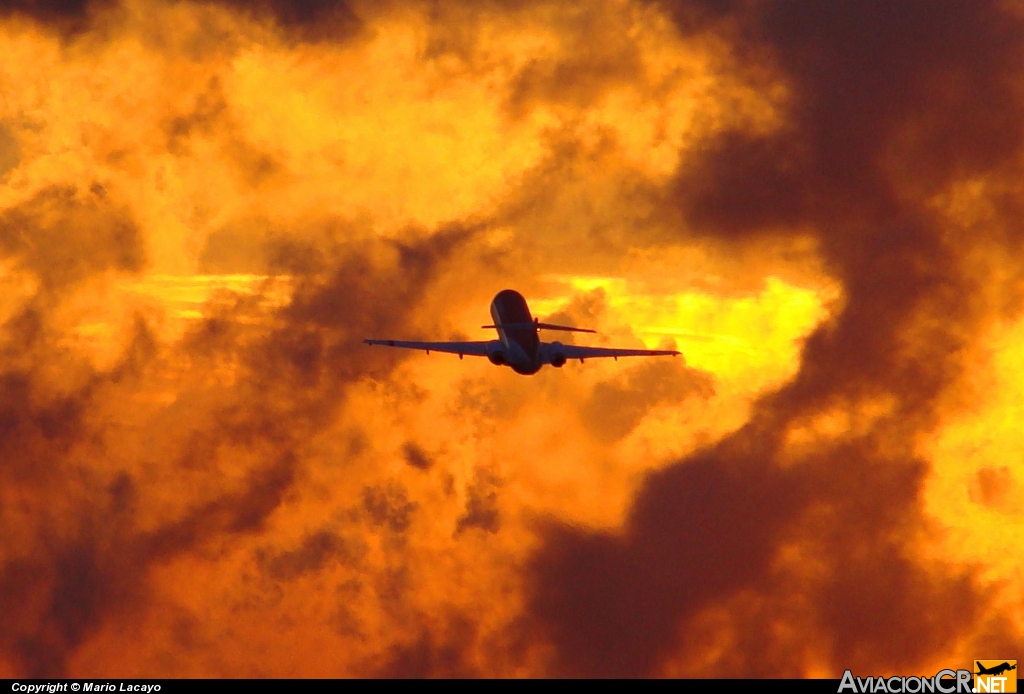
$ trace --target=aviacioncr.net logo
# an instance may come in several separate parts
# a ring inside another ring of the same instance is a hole
[[[981,694],[997,693],[1002,694],[1011,694],[1017,692],[1016,660],[974,660],[975,683],[974,692]]]
[[[913,676],[871,677],[854,677],[850,670],[845,670],[837,693],[852,692],[856,694],[972,694],[971,671],[944,669],[930,677]]]

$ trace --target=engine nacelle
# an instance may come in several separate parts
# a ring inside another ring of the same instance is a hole
[[[498,341],[492,341],[488,346],[488,350],[487,357],[492,364],[500,366],[507,364],[507,359],[502,348],[504,346]]]
[[[553,367],[560,368],[566,363],[567,357],[561,349],[563,347],[562,343],[556,341],[551,343],[549,347],[549,362]]]

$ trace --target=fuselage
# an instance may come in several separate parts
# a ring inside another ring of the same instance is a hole
[[[490,310],[493,321],[504,349],[503,362],[520,374],[527,375],[536,373],[542,366],[539,335],[525,298],[515,290],[507,289],[498,293],[492,301]]]

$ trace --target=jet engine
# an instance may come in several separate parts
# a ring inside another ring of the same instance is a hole
[[[562,343],[556,341],[551,343],[549,349],[549,362],[553,367],[560,368],[566,363],[567,359],[565,353],[560,349],[563,347]]]
[[[498,341],[493,341],[488,347],[487,357],[492,364],[500,366],[506,364],[507,360],[504,352],[501,348],[502,344]]]

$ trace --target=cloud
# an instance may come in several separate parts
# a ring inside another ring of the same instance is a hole
[[[304,537],[301,543],[297,548],[270,555],[260,552],[258,559],[270,577],[277,580],[293,580],[305,574],[319,571],[330,561],[352,562],[357,554],[338,534],[329,530],[321,530]]]
[[[20,159],[20,153],[17,141],[6,127],[0,124],[0,179],[6,176],[9,171],[15,167]]]
[[[478,469],[468,490],[465,513],[457,519],[455,531],[456,535],[472,528],[477,528],[490,533],[496,533],[500,528],[500,517],[498,505],[498,490],[500,486],[500,481],[494,474],[487,471]]]
[[[1020,646],[1018,561],[1002,548],[1020,524],[1008,501],[1019,484],[1011,424],[1017,416],[1020,186],[1019,19],[992,3],[611,2],[572,6],[562,3],[131,2],[5,4],[0,12],[0,177],[0,671],[11,676],[247,676],[830,675],[847,666],[875,674],[919,669]],[[573,363],[524,378],[482,360],[365,346],[363,339],[486,339],[487,301],[502,288],[517,287],[546,320],[598,329],[577,344],[640,346],[675,340],[686,359]]]
[[[246,335],[233,320],[244,314],[248,302],[241,301],[226,319],[213,315],[171,348],[156,344],[143,321],[113,368],[102,371],[72,362],[82,385],[54,394],[48,380],[68,367],[59,348],[59,306],[75,288],[106,272],[137,272],[142,262],[134,227],[93,196],[49,189],[3,215],[3,251],[38,280],[38,296],[5,324],[6,346],[0,444],[8,490],[44,504],[16,510],[5,501],[7,520],[23,527],[4,547],[0,584],[4,585],[4,643],[18,670],[33,676],[59,676],[69,672],[68,660],[82,644],[117,615],[146,608],[149,574],[157,567],[227,536],[259,534],[294,487],[303,463],[294,453],[298,439],[323,427],[344,396],[345,385],[372,373],[383,375],[398,362],[391,354],[356,361],[336,358],[357,344],[368,329],[397,330],[402,318],[393,309],[383,314],[379,300],[415,307],[415,294],[466,232],[462,228],[443,232],[420,243],[385,244],[342,251],[334,272],[299,280],[294,300],[276,314],[277,327],[262,335]],[[163,429],[155,422],[142,422],[142,434],[162,442],[147,457],[187,486],[197,475],[208,491],[183,497],[156,519],[147,510],[163,495],[145,473],[96,466],[109,455],[136,469],[140,461],[124,457],[136,435],[117,431],[127,412],[116,413],[118,399],[138,402],[149,379],[181,359],[238,360],[244,374],[233,390],[211,408],[209,389],[200,382],[180,378],[178,397],[210,415],[205,421],[186,417]],[[298,548],[264,556],[262,562],[270,576],[285,580],[322,568],[330,558],[348,556],[337,535],[323,531],[306,536]],[[370,520],[403,531],[416,504],[369,486],[364,497]],[[248,463],[234,483],[224,484],[225,451],[246,452]],[[44,498],[61,497],[62,514],[46,514]],[[96,419],[102,409],[111,420]]]
[[[808,338],[796,379],[757,403],[749,423],[722,441],[646,478],[621,535],[552,524],[535,560],[532,611],[556,643],[555,672],[580,675],[633,676],[656,674],[671,662],[694,617],[748,590],[771,601],[794,591],[777,577],[784,551],[796,545],[816,558],[818,575],[804,579],[810,626],[783,600],[763,618],[805,632],[792,644],[810,658],[822,651],[833,669],[855,667],[902,671],[948,650],[969,632],[987,600],[968,570],[921,564],[914,550],[925,529],[920,496],[928,465],[913,454],[915,439],[935,423],[938,395],[957,381],[963,338],[983,315],[970,297],[975,289],[928,198],[963,175],[982,175],[1010,164],[1018,151],[1018,137],[1001,138],[1002,119],[1021,108],[1009,71],[1022,47],[1009,33],[1016,24],[995,3],[955,4],[942,8],[916,3],[867,8],[851,3],[762,3],[727,5],[738,36],[759,42],[749,54],[770,55],[792,91],[787,125],[768,135],[726,132],[681,166],[675,198],[693,231],[739,243],[766,234],[805,233],[810,228],[830,269],[844,282],[845,305],[841,313]],[[860,435],[824,436],[795,462],[786,457],[786,437],[813,413],[860,408],[882,396],[896,404]],[[764,660],[771,642],[744,641],[740,653],[705,657],[728,663],[731,676],[800,674],[799,664]],[[691,672],[721,672],[697,657],[691,659]],[[666,5],[677,16],[693,17],[688,4]],[[741,611],[732,615],[738,629],[751,628],[747,617]],[[991,118],[970,104],[991,103]],[[919,164],[913,175],[900,163],[911,159]]]
[[[280,27],[293,33],[302,40],[313,41],[332,41],[343,40],[352,36],[364,27],[360,14],[367,9],[347,0],[208,0],[210,4],[226,6],[245,14],[250,14],[259,17],[270,17]]]
[[[0,243],[6,257],[17,260],[21,266],[33,273],[47,290],[61,290],[105,269],[124,271],[139,270],[143,263],[143,250],[137,227],[129,215],[106,201],[101,194],[93,191],[83,193],[72,188],[54,186],[41,191],[24,203],[4,211],[0,221]]]
[[[27,15],[38,21],[60,25],[66,29],[81,30],[84,26],[87,19],[91,3],[87,0],[55,0],[39,2],[35,0],[5,0],[0,6],[0,13],[7,15]]]
[[[681,359],[669,361],[651,362],[637,366],[610,380],[597,383],[583,406],[583,416],[594,435],[607,442],[612,442],[630,433],[649,411],[660,404],[676,404],[693,395],[707,399],[714,394],[713,381],[709,374],[685,367]]]
[[[402,450],[406,461],[412,467],[425,471],[430,469],[433,465],[433,461],[427,453],[413,442],[409,441],[404,445]]]

